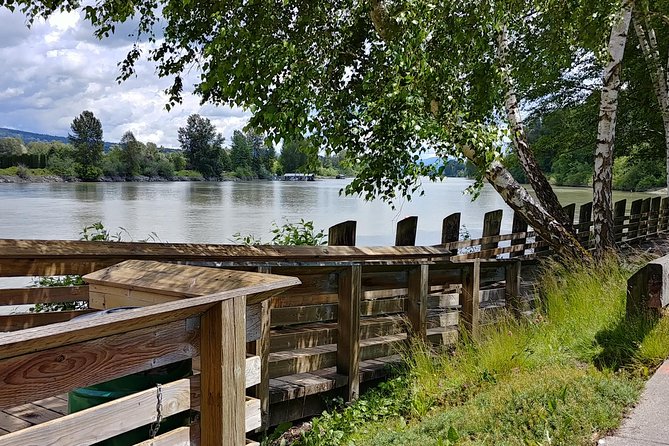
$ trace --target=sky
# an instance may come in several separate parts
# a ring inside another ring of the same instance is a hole
[[[199,74],[193,69],[184,83],[184,103],[176,106],[169,112],[164,109],[167,99],[163,91],[171,82],[167,79],[159,79],[152,64],[143,60],[137,64],[137,76],[119,84],[115,81],[120,71],[117,64],[125,57],[133,42],[129,34],[133,32],[131,25],[118,28],[114,36],[100,41],[94,37],[92,29],[78,12],[53,14],[47,21],[40,20],[27,29],[25,16],[0,9],[0,127],[4,127],[59,136],[67,136],[72,120],[84,110],[91,110],[102,122],[105,141],[117,142],[126,131],[132,131],[138,140],[174,148],[178,147],[177,130],[184,125],[189,114],[197,113],[210,119],[229,143],[233,131],[245,126],[250,115],[241,109],[200,104],[199,98],[191,94],[193,81]]]

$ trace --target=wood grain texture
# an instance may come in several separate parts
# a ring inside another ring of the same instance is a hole
[[[418,216],[409,216],[397,222],[396,233],[395,246],[415,246],[416,237],[418,220]]]
[[[356,240],[356,228],[357,224],[355,221],[349,220],[330,227],[328,231],[328,245],[333,246],[355,246]]]
[[[4,315],[0,316],[0,331],[5,332],[9,332],[61,322],[68,321],[74,318],[91,312],[91,310],[74,310],[72,311],[63,311],[39,313],[19,313],[8,315]]]
[[[501,229],[501,224],[503,215],[503,211],[500,209],[488,212],[484,214],[483,225],[483,230],[482,237],[492,237],[499,236]],[[491,242],[489,243],[481,244],[481,249],[482,251],[494,249],[498,248],[498,242]]]
[[[475,339],[478,335],[480,318],[480,277],[481,265],[478,259],[471,263],[469,268],[463,269],[463,275],[462,282],[463,284],[461,296],[462,318],[466,328]]]
[[[460,231],[460,225],[461,213],[454,213],[443,219],[442,224],[441,244],[443,245],[459,241]],[[456,255],[457,253],[457,248],[451,248],[451,254]]]
[[[0,364],[0,408],[7,408],[65,392],[78,387],[84,387],[193,357],[199,355],[199,331],[190,329],[186,321],[182,320],[158,326],[36,352],[2,360]]]
[[[217,303],[204,314],[201,319],[202,340],[201,347],[202,354],[201,389],[201,436],[203,445],[219,444],[226,446],[236,446],[245,443],[245,363],[244,359],[246,352],[245,325],[246,304],[243,296],[238,298]]]
[[[106,403],[63,417],[5,435],[0,438],[0,446],[59,446],[65,444],[74,446],[92,444],[155,421],[156,417],[157,389],[153,388]],[[161,386],[162,400],[162,416],[169,416],[187,410],[191,407],[191,379],[184,379]]]
[[[422,265],[409,271],[409,283],[407,303],[407,316],[410,322],[412,328],[411,333],[421,339],[425,340],[427,332],[427,307],[428,285],[428,279],[429,269],[428,265]]]
[[[183,426],[160,435],[159,435],[152,439],[135,444],[134,446],[191,446],[191,428],[188,426]]]
[[[336,359],[337,372],[348,377],[346,400],[353,401],[359,397],[359,388],[360,380],[359,373],[360,351],[360,309],[362,294],[362,266],[353,266],[341,272],[339,276],[339,303],[337,320],[338,324],[338,335]]]
[[[299,284],[298,280],[291,277],[240,271],[179,265],[148,261],[130,260],[87,275],[83,278],[94,290],[96,286],[101,286],[127,289],[129,295],[136,291],[143,291],[155,296],[194,297],[261,285],[287,287]],[[249,299],[249,303],[256,303],[254,299]]]
[[[73,287],[50,287],[28,288],[6,289],[0,289],[0,305],[17,305],[43,303],[54,303],[63,302],[84,301],[88,300],[88,286],[75,286]]]

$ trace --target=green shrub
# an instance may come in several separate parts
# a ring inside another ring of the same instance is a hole
[[[549,264],[540,275],[539,292],[543,299],[542,309],[534,318],[525,320],[503,319],[500,323],[483,326],[478,342],[464,337],[449,352],[436,354],[424,343],[416,342],[403,353],[405,367],[397,369],[397,376],[351,405],[328,411],[313,421],[313,430],[304,434],[298,445],[362,445],[388,446],[469,445],[526,445],[530,444],[589,445],[596,441],[599,434],[608,432],[618,425],[626,408],[634,403],[643,385],[641,377],[646,376],[669,355],[669,319],[625,318],[626,280],[638,266],[610,259],[595,267]]]
[[[200,180],[204,179],[203,178],[202,174],[200,172],[193,170],[177,170],[174,175],[178,177],[195,179]]]
[[[256,176],[250,167],[240,167],[242,166],[238,167],[234,170],[234,175],[238,178],[242,180],[252,180],[256,178]]]
[[[80,164],[76,164],[75,171],[76,169],[77,176],[81,179],[85,181],[96,181],[104,175],[102,169],[96,166],[85,166]]]

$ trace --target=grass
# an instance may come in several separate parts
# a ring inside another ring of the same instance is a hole
[[[406,368],[399,370],[394,377],[350,406],[334,408],[313,420],[313,429],[299,440],[299,445],[421,445],[588,445],[619,425],[624,412],[638,399],[645,379],[669,354],[669,319],[625,318],[626,280],[639,265],[621,263],[614,258],[594,268],[548,265],[539,286],[544,306],[535,318],[521,322],[508,318],[496,325],[485,328],[478,343],[465,338],[451,351],[436,355],[424,344],[415,344],[405,352]]]
[[[43,168],[39,168],[31,169],[23,168],[26,173],[31,176],[44,176],[51,175],[51,172],[47,169]],[[19,175],[21,168],[22,167],[16,166],[0,169],[0,175],[15,176]]]

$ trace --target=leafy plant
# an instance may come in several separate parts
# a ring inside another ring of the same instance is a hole
[[[298,246],[317,246],[327,244],[327,237],[322,229],[318,231],[315,230],[313,221],[306,221],[301,218],[299,222],[293,223],[287,220],[283,225],[279,226],[276,222],[272,222],[270,232],[274,235],[269,245]],[[263,244],[262,239],[252,234],[242,235],[238,232],[233,235],[232,241],[239,244],[250,246],[259,245]]]
[[[270,232],[274,235],[271,243],[275,245],[288,245],[292,246],[307,245],[311,246],[324,245],[328,242],[324,230],[315,231],[313,221],[306,221],[301,218],[299,222],[293,223],[288,221],[280,226],[275,222],[272,223],[272,227]]]
[[[84,227],[80,233],[80,240],[85,241],[119,242],[124,240],[122,234],[125,233],[132,239],[129,232],[125,228],[119,227],[119,232],[112,234],[107,230],[102,222],[99,221]],[[35,280],[35,286],[42,287],[55,287],[78,286],[84,285],[85,283],[80,275],[65,275],[63,276],[50,276],[40,277]],[[71,302],[38,303],[29,309],[30,312],[41,312],[64,311],[80,310],[88,308],[88,302],[84,301],[75,301]],[[152,241],[159,241],[157,234],[152,232],[141,242]]]

